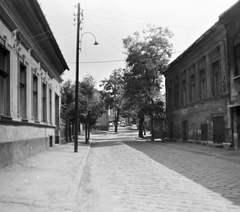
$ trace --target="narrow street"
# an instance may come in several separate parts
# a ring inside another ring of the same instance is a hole
[[[137,135],[137,131],[125,132],[121,132],[115,135],[113,132],[92,137],[93,139],[90,151],[82,177],[76,197],[76,204],[75,211],[88,212],[86,211],[107,212],[131,212],[144,211],[148,212],[169,211],[205,211],[240,212],[240,164],[223,159],[207,155],[199,154],[174,148],[162,143],[153,143],[134,139]]]

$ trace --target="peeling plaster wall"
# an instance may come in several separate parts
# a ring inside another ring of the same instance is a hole
[[[227,33],[224,25],[216,24],[200,38],[184,53],[171,64],[165,73],[166,80],[167,102],[167,121],[169,138],[173,134],[175,139],[183,139],[183,122],[187,120],[187,139],[196,140],[201,140],[201,134],[202,136],[201,128],[203,124],[207,125],[207,138],[209,141],[213,141],[213,128],[214,130],[213,121],[214,117],[223,117],[224,121],[224,134],[226,141],[231,141],[231,122],[230,111],[228,107],[230,100],[229,78],[227,54],[226,33]],[[217,96],[213,94],[213,78],[212,63],[215,61],[219,61],[220,71],[220,94]],[[204,99],[200,99],[200,70],[204,68],[206,75],[205,81],[206,83],[206,95]],[[190,100],[190,75],[195,74],[195,94],[194,101]],[[183,74],[185,74],[186,86],[186,100],[184,104],[182,104],[181,82]],[[179,82],[179,105],[173,104],[176,102],[174,98],[174,87],[177,78]],[[168,93],[172,92],[172,96]]]

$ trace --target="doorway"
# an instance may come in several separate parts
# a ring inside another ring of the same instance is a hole
[[[186,120],[184,121],[182,121],[182,138],[184,141],[188,139],[188,121]]]
[[[213,117],[213,142],[216,143],[221,143],[225,142],[225,128],[224,117],[222,116],[215,116],[217,117]]]
[[[208,139],[208,124],[201,124],[201,140],[203,141],[207,141]]]

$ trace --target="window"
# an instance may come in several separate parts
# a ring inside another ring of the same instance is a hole
[[[189,93],[189,97],[190,103],[196,102],[195,101],[195,89],[196,91],[195,86],[195,75],[191,75],[190,78],[190,84]]]
[[[169,95],[167,96],[169,96],[168,103],[168,107],[171,108],[172,108],[172,90],[171,86],[168,90]]]
[[[179,85],[178,78],[177,76],[176,81],[174,87],[174,105],[176,108],[179,107]]]
[[[236,76],[240,75],[240,45],[239,45],[235,47],[235,58],[236,62],[235,75]]]
[[[26,91],[27,86],[26,81],[27,83],[26,78],[26,66],[24,64],[20,63],[20,70],[19,91],[20,96],[19,103],[20,111],[19,109],[20,114],[19,114],[21,118],[26,118],[26,106],[27,108],[26,100],[27,102]]]
[[[182,104],[183,106],[186,105],[186,80],[183,80],[182,83]]]
[[[220,74],[219,65],[219,61],[216,61],[212,63],[212,90],[213,96],[219,96],[220,94],[221,89],[220,86]]]
[[[0,114],[3,115],[9,115],[9,52],[5,51],[4,49],[0,47]]]
[[[47,120],[47,102],[46,95],[47,97],[46,93],[47,95],[46,91],[47,93],[46,84],[44,83],[42,83],[42,122],[45,122],[46,124]]]
[[[200,100],[202,100],[206,99],[206,80],[205,69],[201,69],[199,72],[199,94]]]
[[[50,118],[49,116],[50,120],[51,125],[52,123],[52,91],[53,90],[49,89],[49,114]]]
[[[171,108],[172,108],[172,101],[173,97],[172,90],[172,80],[169,81],[168,94],[168,107]]]
[[[36,120],[38,119],[38,78],[34,73],[33,75],[33,80],[32,95],[32,115],[35,121]]]

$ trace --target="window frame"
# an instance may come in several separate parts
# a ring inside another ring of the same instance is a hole
[[[9,116],[10,114],[10,53],[4,46],[0,45],[0,53],[2,56],[2,63],[3,65],[1,67],[1,60],[0,63],[0,116]]]
[[[219,60],[212,61],[211,67],[212,73],[212,95],[216,97],[221,95],[221,84],[220,86],[221,80],[220,65],[220,60],[218,59]],[[216,67],[217,67],[217,71],[214,71],[214,65],[217,64]]]
[[[240,74],[240,44],[235,46],[234,47],[234,53],[235,65],[235,69],[234,74],[235,76],[239,76]]]
[[[34,72],[32,75],[32,114],[33,120],[38,121],[38,92],[39,94],[38,89],[38,77]]]
[[[200,69],[199,72],[199,97],[200,101],[202,101],[206,99],[207,97],[206,81],[206,70],[204,67]]]
[[[44,82],[42,82],[42,94],[41,98],[42,104],[42,116],[41,118],[42,122],[47,123],[47,84]]]
[[[189,99],[190,103],[194,103],[196,101],[195,97],[196,93],[196,78],[195,74],[192,74],[189,78]]]
[[[49,88],[49,120],[51,125],[52,123],[52,108],[53,110],[52,105],[53,107],[52,100],[52,93],[53,93],[51,88]]]
[[[26,119],[27,117],[27,69],[26,64],[25,66],[23,62],[20,62],[19,65],[19,82],[18,80],[19,85],[18,90],[19,88],[19,117],[23,118],[21,119]]]

